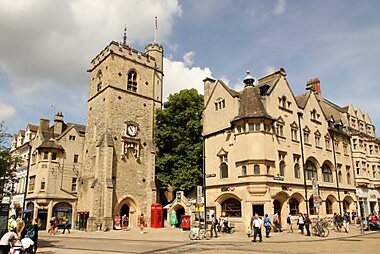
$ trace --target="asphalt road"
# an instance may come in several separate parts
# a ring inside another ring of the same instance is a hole
[[[276,253],[285,254],[289,253],[293,254],[322,253],[346,254],[349,253],[379,253],[380,232],[368,235],[321,241],[270,243],[272,242],[253,243],[248,241],[244,242],[205,241],[172,241],[150,240],[148,235],[145,240],[115,239],[76,237],[69,238],[59,237],[52,237],[42,236],[39,242],[39,249],[38,253],[43,253],[47,254],[54,253],[70,253],[74,254],[79,253],[137,253],[141,254],[156,253],[176,253],[223,254],[260,253]]]

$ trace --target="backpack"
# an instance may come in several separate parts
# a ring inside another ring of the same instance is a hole
[[[28,230],[25,236],[28,238],[33,239],[34,239],[35,235],[35,231],[34,228],[32,228]]]
[[[287,217],[287,223],[290,224],[291,222],[290,217]]]

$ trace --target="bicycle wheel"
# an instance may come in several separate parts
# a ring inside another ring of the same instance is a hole
[[[197,235],[194,231],[190,231],[189,236],[190,239],[192,240],[196,240],[197,239]]]
[[[327,228],[323,228],[323,233],[322,237],[328,237],[329,233],[329,229]]]
[[[203,234],[203,238],[207,240],[210,240],[211,238],[211,234],[210,230],[205,230]]]

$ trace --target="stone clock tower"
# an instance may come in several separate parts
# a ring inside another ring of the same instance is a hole
[[[163,47],[155,43],[146,46],[144,52],[140,52],[127,45],[124,39],[124,43],[112,42],[107,46],[91,61],[90,74],[90,88],[89,93],[83,166],[78,183],[78,219],[87,219],[87,230],[108,230],[113,228],[113,215],[127,215],[129,219],[129,226],[137,226],[138,215],[143,213],[149,222],[150,205],[156,202],[155,171],[155,163],[156,149],[153,140],[154,122],[155,124],[154,111],[162,106],[163,68]]]

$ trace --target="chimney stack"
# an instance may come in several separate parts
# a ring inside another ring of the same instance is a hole
[[[59,113],[55,114],[54,119],[54,133],[55,135],[59,135],[62,134],[63,130],[63,128],[64,120],[63,122],[64,117],[62,113],[63,112],[57,112]]]
[[[320,82],[319,78],[315,77],[315,78],[308,80],[306,86],[306,90],[310,90],[316,94],[320,94],[321,93]]]
[[[50,120],[46,118],[41,118],[40,121],[40,126],[41,130],[46,132],[49,131]]]

